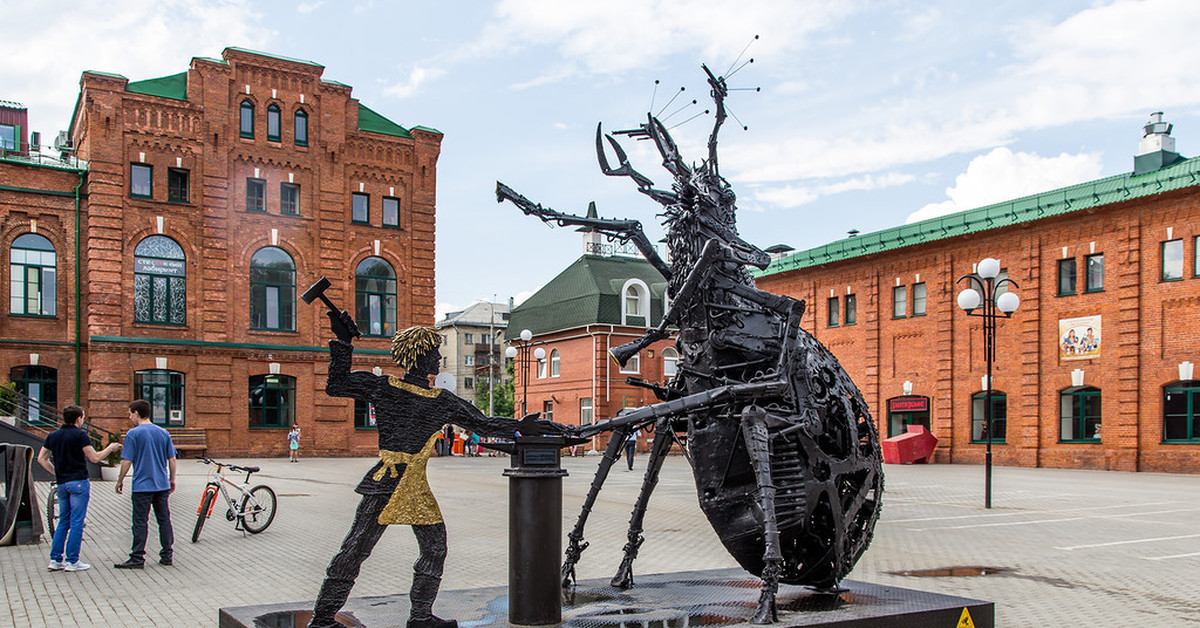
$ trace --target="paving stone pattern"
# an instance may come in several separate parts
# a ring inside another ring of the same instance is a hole
[[[1200,476],[1020,468],[996,468],[993,510],[983,509],[983,468],[963,465],[887,466],[884,513],[871,548],[851,575],[853,579],[995,601],[998,626],[1108,625],[1113,626],[1200,626],[1200,532],[1194,524],[1200,511]],[[10,604],[0,612],[0,626],[214,626],[219,607],[290,602],[314,598],[327,564],[347,530],[358,499],[352,488],[371,463],[370,459],[238,460],[263,467],[254,479],[273,487],[281,499],[276,520],[264,534],[242,536],[217,508],[196,545],[189,542],[207,466],[181,460],[178,490],[171,500],[177,540],[174,567],[154,563],[158,547],[153,520],[147,549],[150,559],[142,572],[112,569],[128,555],[130,498],[113,493],[113,483],[94,483],[82,555],[92,570],[73,573],[47,571],[49,543],[0,548],[0,583]],[[428,476],[447,520],[450,548],[443,589],[503,586],[507,581],[507,458],[432,458]],[[735,567],[698,509],[689,468],[681,457],[670,457],[651,503],[646,536],[634,573],[654,573]],[[641,479],[646,457],[640,456],[633,474],[615,467],[590,519],[586,538],[591,544],[578,567],[579,578],[609,578],[619,562],[627,522]],[[385,595],[407,590],[417,546],[408,527],[389,530],[364,566],[353,596]],[[598,459],[591,457],[565,460],[570,476],[564,480],[564,531],[569,530]],[[976,577],[915,577],[888,574],[955,566],[1001,567],[1012,571]]]

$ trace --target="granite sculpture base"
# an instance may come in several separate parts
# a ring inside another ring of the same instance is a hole
[[[728,626],[747,623],[754,611],[761,581],[736,568],[637,576],[633,589],[615,590],[604,580],[582,581],[564,604],[561,625],[571,628],[690,628],[694,626]],[[840,593],[818,593],[803,587],[781,586],[778,597],[779,628],[804,627],[845,628],[952,628],[963,626],[994,628],[994,604],[990,602],[846,580]],[[457,619],[461,628],[508,627],[508,591],[503,587],[442,591],[433,610],[439,616]],[[311,614],[311,601],[281,604],[223,608],[219,610],[219,628],[304,628]],[[409,611],[407,594],[351,598],[337,618],[346,627],[374,628],[405,627]]]

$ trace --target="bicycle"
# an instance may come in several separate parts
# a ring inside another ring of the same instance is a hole
[[[47,500],[45,521],[49,537],[52,539],[56,530],[56,517],[58,497],[57,496],[57,483],[53,481],[49,484]]]
[[[235,529],[254,534],[264,531],[274,519],[277,501],[274,491],[266,485],[258,485],[248,489],[251,475],[261,469],[256,466],[242,466],[224,463],[207,458],[199,458],[198,461],[216,467],[211,470],[197,512],[198,516],[192,536],[192,542],[197,543],[206,519],[211,515],[218,493],[225,498],[228,506],[225,518],[229,521],[235,521]],[[246,479],[240,484],[226,478],[223,472],[226,469],[237,472],[246,471]],[[231,497],[229,488],[236,492],[236,497]]]

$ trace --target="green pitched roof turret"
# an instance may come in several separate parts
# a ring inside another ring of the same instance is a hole
[[[639,279],[649,287],[651,306],[650,319],[643,327],[654,326],[662,318],[666,281],[645,259],[630,257],[608,257],[584,254],[523,303],[512,310],[506,333],[508,340],[517,337],[522,329],[529,329],[536,335],[594,324],[622,325],[622,290],[629,279]]]

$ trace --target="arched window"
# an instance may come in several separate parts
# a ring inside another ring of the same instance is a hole
[[[267,108],[267,140],[277,142],[281,140],[281,110],[276,104],[272,103]]]
[[[249,377],[249,427],[273,428],[290,427],[294,424],[295,391],[295,378],[286,375],[270,374]]]
[[[10,313],[19,315],[42,316],[56,316],[56,254],[53,244],[45,237],[32,233],[26,233],[16,238],[11,246],[10,259]]]
[[[622,309],[622,325],[647,327],[650,325],[650,313],[649,290],[645,283],[637,279],[630,279],[623,285],[622,291],[623,304]]]
[[[291,257],[279,247],[268,246],[258,250],[252,257],[250,267],[250,323],[252,329],[291,331],[295,329],[294,320],[295,296],[295,266]]]
[[[674,377],[677,372],[677,368],[679,357],[678,351],[672,347],[667,347],[662,350],[663,366],[663,375],[666,377]]]
[[[308,114],[302,109],[298,109],[294,115],[294,141],[295,145],[308,146]]]
[[[134,375],[134,398],[145,400],[151,404],[151,420],[155,425],[177,427],[184,425],[184,373],[161,369],[137,370]]]
[[[31,423],[40,424],[51,424],[55,421],[48,411],[57,408],[57,372],[54,368],[36,365],[14,366],[10,371],[10,379],[14,384],[17,391],[28,398],[27,402],[15,412],[18,416],[22,416]]]
[[[553,349],[550,353],[550,377],[560,377],[560,355],[557,349]]]
[[[254,121],[255,105],[249,100],[243,100],[240,105],[240,109],[239,128],[241,137],[254,138]]]
[[[1101,392],[1099,388],[1079,386],[1065,389],[1060,394],[1060,442],[1094,442],[1100,440],[1101,418]]]
[[[397,311],[396,306],[396,276],[392,266],[380,257],[368,257],[356,267],[356,318],[362,332],[368,336],[392,336],[395,332]]]
[[[1164,388],[1163,419],[1163,442],[1193,442],[1200,441],[1200,380],[1179,381]]]
[[[1006,394],[1001,391],[992,389],[991,393],[992,419],[993,432],[991,442],[996,443],[1004,443],[1006,435],[1006,423],[1007,415]],[[982,391],[972,395],[972,415],[971,442],[987,442],[986,419],[986,392]]]
[[[186,325],[186,264],[183,249],[171,238],[160,235],[152,235],[142,239],[135,248],[134,285],[134,321],[139,322],[180,325]]]

